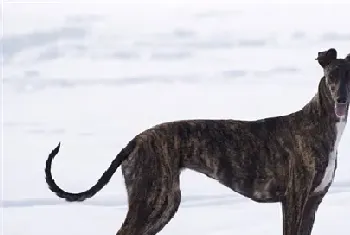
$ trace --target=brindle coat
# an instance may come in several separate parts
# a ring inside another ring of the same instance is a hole
[[[181,201],[180,174],[182,169],[187,168],[205,174],[244,196],[256,202],[266,203],[281,202],[283,211],[283,235],[310,235],[315,221],[315,214],[333,180],[336,166],[337,145],[346,122],[349,104],[350,72],[350,55],[345,59],[336,59],[337,54],[334,48],[327,51],[319,52],[317,60],[324,70],[324,76],[320,81],[316,95],[300,110],[289,115],[272,117],[254,121],[224,120],[191,120],[162,123],[137,135],[117,156],[95,185],[85,192],[77,193],[68,193],[59,188],[52,178],[51,167],[53,158],[59,151],[60,144],[50,154],[46,163],[46,182],[51,190],[68,201],[82,201],[93,196],[107,184],[117,168],[121,165],[128,195],[129,209],[124,222],[116,235],[153,235],[159,232],[171,219],[178,209]],[[345,103],[346,108],[342,117],[336,115],[335,109]]]

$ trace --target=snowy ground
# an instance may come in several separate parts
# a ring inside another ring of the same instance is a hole
[[[2,187],[3,235],[32,235],[115,234],[126,214],[126,193],[119,168],[109,184],[94,198],[80,204],[69,204],[59,199],[46,188],[43,170],[47,154],[62,140],[61,152],[54,162],[53,173],[59,185],[69,191],[81,191],[93,185],[127,141],[139,132],[160,122],[180,119],[201,118],[230,118],[251,120],[268,116],[286,114],[301,108],[314,94],[322,72],[315,60],[318,51],[336,47],[341,57],[349,53],[350,30],[348,10],[350,5],[314,5],[310,4],[290,5],[234,5],[205,1],[195,4],[165,1],[161,4],[140,4],[134,0],[123,4],[23,4],[6,3],[4,7],[4,71],[3,109],[4,123]],[[160,234],[215,234],[280,235],[282,227],[281,209],[278,204],[258,204],[248,200],[200,174],[186,170],[182,176],[183,203],[175,217]],[[350,128],[345,131],[339,149],[338,168],[335,181],[319,210],[313,233],[323,235],[330,233],[346,234],[350,215],[350,150],[347,144],[350,140]]]

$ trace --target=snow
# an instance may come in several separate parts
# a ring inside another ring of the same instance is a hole
[[[81,203],[68,203],[58,198],[48,190],[44,178],[44,166],[48,153],[62,140],[61,150],[53,164],[53,175],[59,185],[67,191],[82,191],[93,185],[115,156],[133,136],[145,129],[161,122],[181,119],[202,118],[227,118],[251,120],[268,116],[287,114],[300,108],[313,97],[323,72],[315,60],[318,51],[334,47],[342,57],[349,53],[350,30],[348,26],[348,6],[334,3],[314,4],[243,4],[238,1],[230,4],[220,1],[203,1],[191,4],[185,1],[166,1],[149,4],[134,1],[111,4],[74,3],[50,4],[4,3],[3,127],[2,184],[3,235],[42,234],[60,235],[87,234],[115,234],[126,214],[126,192],[119,168],[109,184],[93,198]],[[178,212],[160,234],[248,234],[282,234],[282,212],[279,204],[259,204],[242,197],[203,175],[186,170],[181,177],[182,203]],[[350,129],[345,128],[338,150],[338,165],[333,184],[318,211],[313,234],[345,233],[350,213],[350,194],[349,153]]]

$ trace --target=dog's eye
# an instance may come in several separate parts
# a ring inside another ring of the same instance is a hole
[[[328,82],[331,83],[336,83],[337,79],[337,76],[335,76],[331,74],[328,76]]]
[[[336,83],[338,81],[339,77],[339,70],[337,69],[332,71],[328,74],[329,83],[330,82],[331,83]]]

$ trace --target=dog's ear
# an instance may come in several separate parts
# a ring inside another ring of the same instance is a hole
[[[350,53],[346,56],[345,60],[348,62],[350,62]]]
[[[315,59],[319,61],[318,62],[323,68],[328,65],[334,60],[337,58],[337,51],[333,48],[331,48],[326,51],[318,52],[318,57]]]

